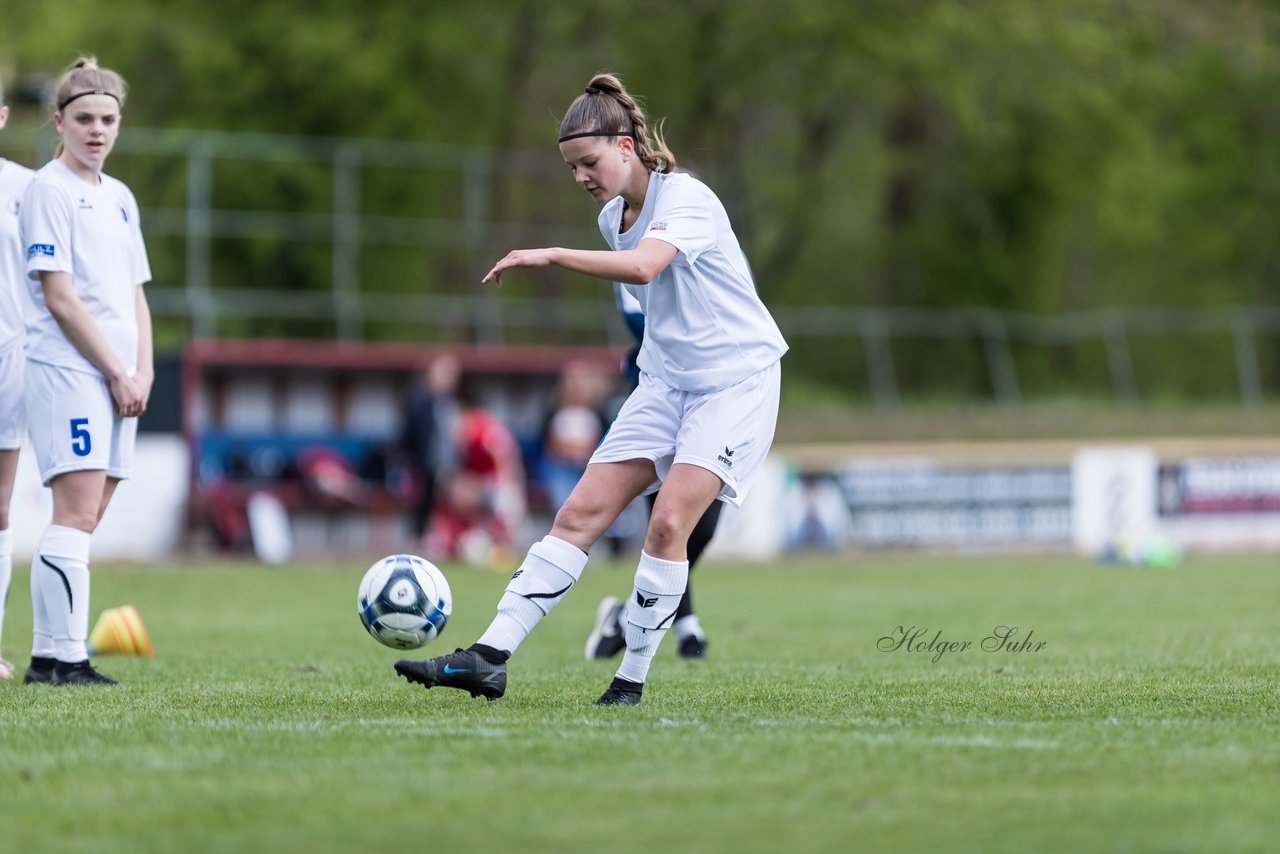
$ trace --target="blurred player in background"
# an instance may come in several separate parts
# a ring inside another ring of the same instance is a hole
[[[34,644],[24,682],[63,685],[114,685],[90,665],[86,648],[90,583],[90,540],[120,481],[130,477],[138,417],[145,411],[154,378],[150,313],[141,285],[151,278],[135,197],[124,184],[101,171],[119,133],[127,86],[121,77],[89,58],[80,58],[56,85],[54,122],[60,141],[54,160],[36,172],[22,202],[20,225],[28,282],[25,393],[26,412],[42,482],[52,489],[53,517],[38,543],[32,567]]]
[[[26,426],[23,402],[23,340],[24,328],[20,293],[25,287],[25,265],[19,233],[18,220],[23,194],[33,175],[32,170],[0,157],[0,201],[5,205],[0,214],[0,642],[3,636],[4,615],[12,574],[12,537],[10,529],[10,511],[19,453],[26,433]],[[0,80],[0,130],[7,122],[9,109],[5,104],[3,82]],[[0,679],[12,679],[13,666],[0,655]]]
[[[539,480],[545,488],[551,509],[557,511],[568,498],[583,473],[591,457],[607,429],[608,424],[603,408],[609,385],[605,377],[595,366],[571,361],[562,368],[551,406],[541,432],[538,471]]]
[[[611,658],[626,647],[623,619],[626,605],[615,597],[607,596],[598,605],[595,624],[586,642],[585,655],[588,660]],[[706,658],[708,643],[698,617],[692,606],[692,581],[691,575],[676,611],[672,626],[676,636],[678,657],[696,660]],[[638,354],[643,343],[644,315],[638,301],[619,284],[614,283],[615,295],[619,310],[636,343],[624,359],[622,369],[633,389],[639,384]],[[690,573],[714,536],[722,506],[721,501],[713,501],[697,522],[689,538],[686,549]],[[648,496],[650,515],[656,500],[656,492]]]
[[[506,661],[537,623],[560,601],[582,574],[589,550],[635,496],[658,491],[623,621],[626,651],[613,682],[595,702],[599,705],[639,705],[650,663],[673,620],[688,579],[686,544],[699,518],[715,499],[741,504],[774,438],[780,387],[780,360],[788,347],[757,294],[748,264],[720,201],[709,188],[689,175],[673,173],[675,161],[658,128],[651,135],[645,114],[615,76],[598,74],[572,104],[560,127],[559,149],[576,182],[603,208],[597,219],[610,251],[547,248],[512,251],[482,279],[500,285],[503,272],[515,268],[553,265],[620,284],[639,301],[647,322],[639,359],[640,379],[568,500],[558,511],[550,534],[534,545],[508,585],[490,626],[471,648],[425,661],[397,661],[396,671],[416,684],[457,688],[493,699],[506,692]]]
[[[453,450],[457,460],[447,482],[443,483],[424,545],[425,553],[434,560],[464,560],[470,564],[486,566],[508,565],[512,555],[512,541],[524,523],[527,509],[525,499],[526,478],[518,439],[510,427],[499,417],[480,405],[478,389],[472,381],[458,386],[456,396],[459,406]]]
[[[456,396],[461,370],[457,357],[446,352],[436,356],[420,374],[407,402],[400,445],[414,473],[421,491],[411,517],[411,529],[420,543],[427,536],[441,488],[448,484],[458,466],[458,431],[459,407]]]

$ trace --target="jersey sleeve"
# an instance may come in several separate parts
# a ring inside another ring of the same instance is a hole
[[[40,272],[59,272],[72,273],[71,242],[72,211],[69,198],[54,185],[44,182],[34,182],[27,188],[20,210],[20,232],[26,260],[26,275],[33,280],[38,280]]]
[[[693,264],[701,253],[714,246],[716,238],[713,210],[709,199],[694,185],[668,185],[660,195],[643,239],[654,238],[675,246],[678,252],[672,263]]]
[[[130,191],[128,198],[130,217],[131,235],[135,249],[132,253],[133,264],[132,277],[135,285],[140,285],[150,281],[152,276],[140,222],[140,214],[136,199]]]

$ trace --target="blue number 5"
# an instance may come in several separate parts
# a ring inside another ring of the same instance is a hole
[[[91,450],[91,436],[86,428],[89,418],[70,419],[70,429],[72,440],[72,450],[78,456],[87,456]]]

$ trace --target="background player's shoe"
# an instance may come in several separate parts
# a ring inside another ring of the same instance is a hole
[[[472,697],[485,696],[489,701],[502,697],[505,692],[507,676],[505,663],[495,664],[486,660],[475,650],[458,649],[452,654],[426,660],[399,660],[394,666],[397,673],[409,681],[429,688],[439,686],[455,688],[469,692]]]
[[[616,597],[608,596],[603,599],[598,606],[595,625],[586,642],[585,657],[589,660],[607,659],[614,656],[625,648],[626,643],[621,622],[623,605]]]
[[[706,657],[707,653],[708,642],[704,636],[691,634],[679,639],[677,646],[677,656],[682,659],[702,659]]]
[[[52,684],[56,660],[51,658],[39,658],[33,657],[23,679],[23,684]]]
[[[643,684],[631,682],[620,677],[615,677],[608,688],[594,704],[600,706],[637,706],[641,704]]]
[[[107,686],[118,685],[118,682],[96,671],[87,659],[83,661],[73,663],[59,662],[54,668],[51,685],[100,685]]]

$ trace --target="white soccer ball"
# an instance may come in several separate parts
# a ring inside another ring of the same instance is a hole
[[[375,639],[387,646],[399,649],[414,649],[430,643],[444,629],[452,610],[452,597],[449,585],[442,572],[431,563],[415,555],[399,554],[383,558],[371,566],[358,587],[357,607],[359,616],[364,626]]]

